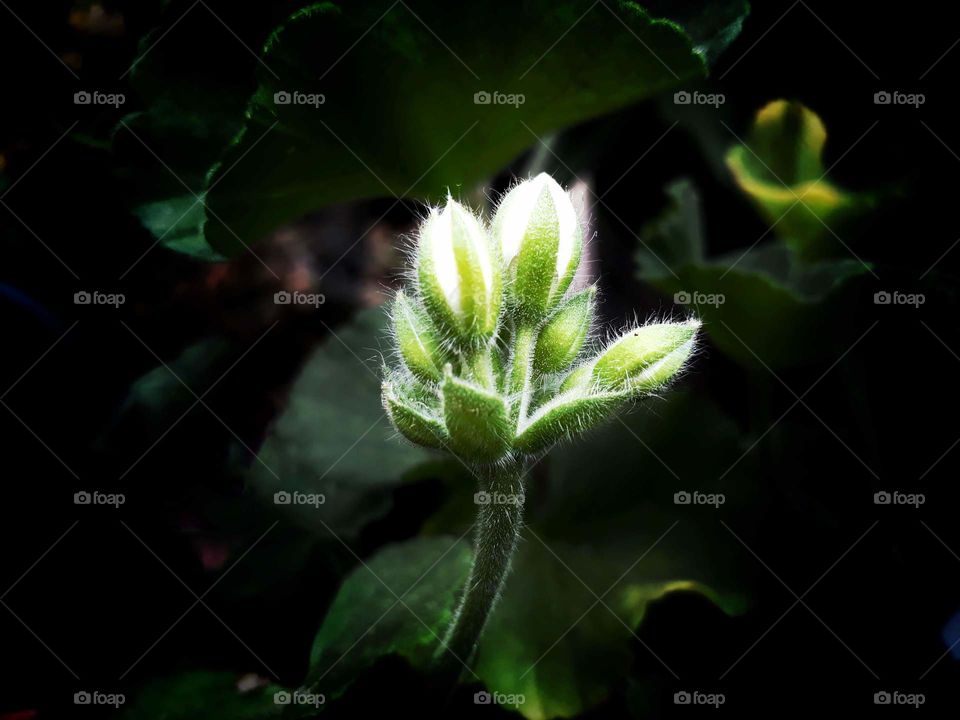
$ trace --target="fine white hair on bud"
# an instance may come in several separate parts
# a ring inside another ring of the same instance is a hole
[[[421,227],[417,252],[419,286],[425,307],[434,323],[459,346],[475,346],[488,340],[495,332],[500,312],[502,288],[502,275],[496,252],[482,223],[470,210],[448,197],[443,209],[433,209]]]
[[[395,365],[387,371],[382,393],[384,406],[396,430],[413,443],[455,454],[465,462],[489,469],[512,467],[562,441],[574,437],[629,407],[636,400],[660,391],[681,373],[694,353],[700,326],[699,320],[634,322],[599,348],[588,348],[596,334],[597,287],[567,293],[582,258],[583,230],[571,198],[551,176],[542,174],[514,186],[504,197],[489,228],[473,211],[449,197],[442,206],[430,209],[417,234],[411,285],[395,294],[390,310]]]
[[[577,212],[568,194],[549,174],[541,173],[534,178],[516,185],[503,197],[492,223],[492,232],[508,275],[507,293],[510,301],[525,321],[538,322],[557,305],[570,285],[579,265],[582,251],[583,233]]]

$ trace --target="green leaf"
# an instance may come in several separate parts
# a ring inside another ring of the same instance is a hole
[[[502,597],[480,643],[475,669],[490,690],[525,695],[526,702],[517,709],[528,719],[577,716],[603,700],[633,665],[632,634],[641,623],[651,602],[676,591],[701,592],[727,613],[736,614],[745,610],[744,595],[735,589],[738,564],[749,559],[738,557],[719,523],[698,523],[694,533],[672,499],[678,489],[706,488],[715,481],[717,470],[729,467],[742,452],[736,426],[713,405],[690,393],[676,392],[655,414],[639,412],[624,417],[625,426],[614,422],[573,446],[559,446],[549,457],[549,482],[526,495],[530,508],[526,531]],[[718,490],[730,494],[724,509],[725,520],[742,508],[749,492],[748,469],[739,467]],[[689,427],[697,426],[696,453],[690,453]]]
[[[210,160],[202,187],[192,189],[206,197],[205,220],[195,224],[208,246],[227,256],[236,254],[282,225],[328,204],[387,195],[439,199],[449,188],[469,188],[501,169],[543,135],[635,103],[706,72],[705,46],[697,47],[678,23],[649,16],[638,4],[621,0],[592,8],[590,0],[511,2],[507,0],[472,4],[394,4],[387,0],[362,3],[318,3],[291,16],[267,40],[257,72],[258,84],[242,118],[210,126],[214,128],[201,156]],[[733,38],[742,3],[729,3],[738,10],[717,18],[724,32],[697,34],[721,45]],[[274,94],[285,92],[317,96],[311,104],[276,104]],[[515,103],[475,104],[474,93],[514,95]],[[157,219],[176,215],[152,210],[153,232],[162,235]],[[232,129],[241,119],[243,128],[224,143],[224,129]],[[166,237],[183,236],[180,227]],[[151,200],[176,200],[168,194]]]
[[[641,231],[647,246],[637,250],[638,278],[653,285],[674,301],[679,312],[694,313],[704,322],[704,331],[717,347],[743,365],[760,368],[761,362],[773,368],[797,366],[813,362],[834,352],[836,340],[846,335],[855,305],[848,301],[853,281],[868,271],[868,267],[854,259],[805,261],[789,245],[779,242],[767,242],[751,248],[708,259],[698,191],[688,180],[679,180],[666,188],[673,202],[663,215]]]
[[[318,507],[307,504],[287,504],[279,506],[291,518],[321,535],[328,535],[321,521],[339,534],[354,534],[364,523],[386,511],[389,498],[384,491],[402,483],[406,474],[430,457],[427,452],[392,438],[393,434],[381,403],[378,369],[362,361],[377,352],[380,339],[387,335],[387,315],[381,308],[360,312],[351,323],[340,327],[308,359],[290,392],[285,410],[272,427],[249,473],[248,482],[263,502],[273,503],[274,494],[281,491],[323,495],[326,501]]]
[[[392,654],[402,656],[416,667],[425,668],[453,616],[457,596],[469,572],[472,553],[467,542],[447,537],[416,539],[386,547],[349,575],[338,592],[317,634],[311,656],[307,687],[326,696],[328,700],[338,697],[360,673],[380,658]]]
[[[814,112],[797,102],[778,100],[766,105],[758,111],[752,128],[744,144],[735,145],[727,153],[727,164],[739,186],[778,235],[784,238],[799,254],[813,258],[834,254],[838,251],[830,228],[870,203],[866,195],[850,193],[826,179],[822,157],[827,135],[822,121]]]
[[[262,720],[279,717],[285,706],[275,704],[273,694],[283,689],[272,684],[244,691],[238,688],[239,676],[223,672],[196,671],[153,681],[141,688],[121,711],[119,718],[123,720],[193,720],[200,718],[211,720]]]

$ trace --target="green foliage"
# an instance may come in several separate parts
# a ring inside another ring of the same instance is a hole
[[[708,257],[697,191],[688,180],[672,183],[667,190],[672,202],[661,218],[643,229],[647,247],[637,251],[639,277],[671,297],[689,302],[700,298],[703,302],[683,307],[697,312],[712,340],[721,350],[746,366],[759,367],[762,362],[773,368],[801,365],[831,353],[837,337],[842,336],[853,308],[844,301],[852,281],[868,271],[861,262],[851,259],[805,261],[786,243],[769,242],[716,257]]]
[[[470,187],[493,174],[545,134],[623,107],[706,72],[705,56],[729,42],[745,9],[739,2],[723,5],[734,10],[701,21],[695,31],[699,46],[675,22],[652,18],[635,3],[619,1],[591,10],[589,0],[433,4],[428,13],[413,2],[408,7],[380,0],[364,3],[318,3],[294,14],[269,36],[256,67],[256,90],[243,94],[251,79],[228,65],[232,55],[214,62],[228,64],[218,73],[197,67],[168,83],[154,80],[161,58],[145,60],[133,77],[148,110],[124,120],[190,188],[191,193],[120,127],[116,133],[133,172],[148,167],[155,183],[138,183],[138,215],[162,243],[201,257],[237,254],[283,224],[329,204],[384,195],[438,199],[450,187]],[[523,104],[474,104],[474,92],[523,96]],[[276,104],[274,95],[283,92],[324,97],[323,104]],[[247,68],[249,56],[234,65]]]

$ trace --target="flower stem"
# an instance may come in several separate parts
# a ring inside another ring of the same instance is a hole
[[[478,505],[473,564],[452,623],[437,654],[436,660],[442,671],[455,681],[469,663],[488,619],[499,597],[508,574],[522,525],[524,462],[513,462],[507,466],[487,466],[480,471],[482,497],[489,501]]]

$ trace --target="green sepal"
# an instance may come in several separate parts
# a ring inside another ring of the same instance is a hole
[[[493,462],[503,457],[509,451],[512,432],[507,405],[500,396],[473,384],[453,376],[450,364],[444,367],[444,376],[441,388],[442,411],[452,450],[466,459],[478,462]]]

